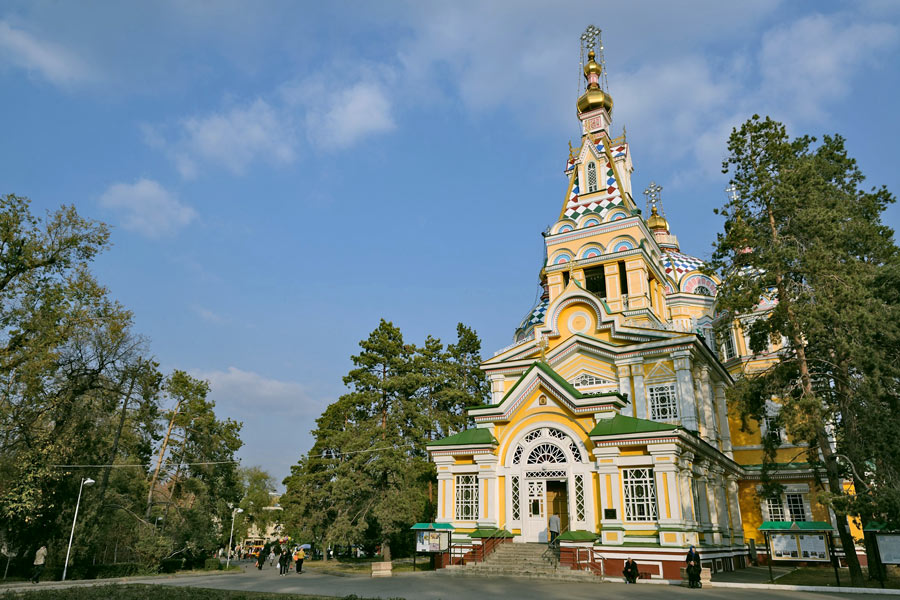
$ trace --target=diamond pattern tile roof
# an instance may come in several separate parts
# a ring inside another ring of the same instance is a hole
[[[700,269],[705,263],[701,259],[674,251],[668,250],[663,252],[661,259],[666,273],[671,276],[677,281],[680,281],[683,275],[689,272]]]
[[[522,333],[526,333],[537,324],[543,323],[549,302],[549,299],[545,300],[539,300],[532,309],[523,319],[516,330],[516,335]]]
[[[593,213],[603,219],[611,209],[625,205],[617,183],[611,162],[605,162],[605,175],[598,173],[600,194],[592,193],[585,197],[580,194],[580,188],[576,172],[574,184],[564,211],[564,217],[576,220],[589,213]],[[602,189],[605,184],[606,190]]]

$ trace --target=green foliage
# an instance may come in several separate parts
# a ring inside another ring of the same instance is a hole
[[[97,485],[84,488],[70,563],[70,576],[92,576],[89,565],[126,561],[154,571],[163,558],[175,556],[189,560],[211,553],[221,542],[220,524],[229,511],[227,504],[240,498],[240,484],[233,455],[240,446],[240,424],[216,419],[207,384],[178,371],[164,379],[141,337],[132,331],[132,314],[114,300],[89,272],[90,261],[109,245],[106,225],[81,218],[72,207],[63,207],[41,219],[31,214],[28,199],[10,195],[0,197],[0,539],[26,563],[42,543],[49,547],[48,574],[60,570],[82,478],[91,477]],[[161,444],[171,416],[173,425],[170,449]],[[161,459],[159,474],[146,472],[154,456]],[[163,410],[168,401],[180,404],[180,410]]]
[[[224,568],[224,564],[217,558],[207,558],[204,563],[204,570],[221,570]]]
[[[716,304],[728,318],[741,317],[755,353],[763,351],[771,339],[787,341],[778,364],[731,389],[728,400],[740,407],[745,417],[763,418],[766,402],[776,397],[781,405],[779,420],[795,443],[808,443],[807,461],[822,466],[828,481],[828,497],[837,512],[880,510],[881,520],[897,521],[898,457],[894,433],[900,422],[900,359],[900,305],[897,292],[899,253],[891,230],[880,221],[881,213],[895,198],[884,188],[863,190],[863,176],[854,159],[848,156],[841,136],[824,136],[820,144],[808,135],[791,140],[782,124],[755,116],[732,133],[723,172],[730,173],[738,193],[717,212],[725,217],[725,228],[716,241],[713,265],[723,279]],[[776,440],[766,437],[766,464],[774,460]],[[854,479],[857,495],[844,493],[840,478]],[[851,543],[844,518],[837,520],[845,548]],[[759,310],[760,298],[775,304],[767,311]],[[860,577],[858,565],[850,564],[855,580]]]
[[[408,528],[413,522],[432,518],[435,474],[424,444],[462,430],[466,424],[465,408],[483,403],[489,392],[487,382],[480,370],[480,343],[475,332],[461,324],[457,328],[458,342],[445,348],[440,341],[429,336],[421,349],[405,342],[399,329],[383,319],[367,340],[360,341],[361,352],[351,358],[354,367],[343,380],[349,391],[328,407],[317,421],[316,441],[308,456],[302,457],[285,482],[287,490],[281,501],[290,532],[295,538],[324,547],[337,543],[355,543],[370,548],[380,542],[385,560],[390,560],[392,550],[409,544]]]

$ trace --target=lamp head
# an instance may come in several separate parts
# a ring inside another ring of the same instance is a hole
[[[244,512],[244,509],[240,508],[236,508],[234,511],[235,514],[239,514]]]
[[[89,477],[83,480],[83,485],[88,486],[90,486],[94,484],[95,482],[96,481]]]

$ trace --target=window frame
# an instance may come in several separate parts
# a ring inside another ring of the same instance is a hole
[[[454,489],[455,495],[454,512],[455,520],[460,521],[477,521],[479,517],[479,482],[478,475],[473,473],[457,474],[454,481]],[[469,496],[465,497],[466,491],[470,492]]]
[[[658,521],[658,512],[656,487],[654,470],[651,466],[621,469],[625,521],[631,522],[653,522]],[[640,494],[636,493],[640,490]]]
[[[650,420],[657,422],[669,422],[678,420],[680,416],[679,406],[675,383],[660,383],[646,386],[646,394],[648,402]],[[660,408],[670,411],[670,416],[666,417],[659,416]],[[660,406],[660,400],[665,400],[665,405]],[[666,392],[664,398],[662,392]]]

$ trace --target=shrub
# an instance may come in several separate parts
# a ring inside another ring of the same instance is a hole
[[[222,562],[217,558],[209,558],[205,560],[203,568],[207,570],[222,570],[223,566]]]
[[[160,563],[160,572],[165,573],[173,573],[182,568],[183,568],[183,558],[170,558],[168,559],[163,559]]]

